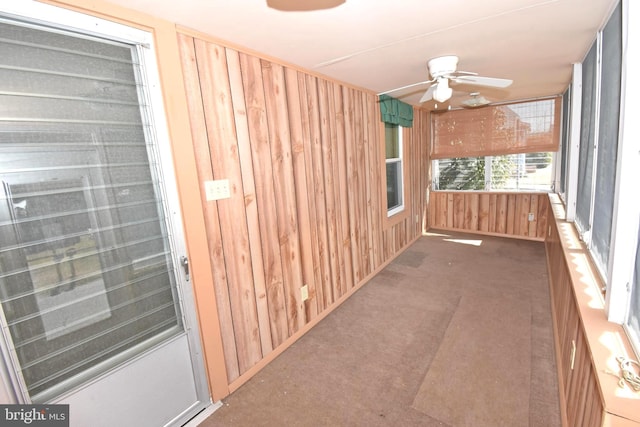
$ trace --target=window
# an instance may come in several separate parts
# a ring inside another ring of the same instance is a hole
[[[387,213],[389,217],[401,211],[404,209],[403,191],[404,187],[403,180],[403,161],[402,126],[385,123],[385,149],[386,171],[387,193]]]
[[[553,153],[545,152],[543,153],[526,153],[497,156],[469,157],[461,158],[441,159],[433,161],[433,179],[432,188],[436,190],[491,190],[514,191],[550,191],[553,179]]]
[[[604,280],[608,282],[609,257],[611,245],[617,170],[621,80],[622,44],[621,36],[622,20],[621,9],[619,5],[590,49],[582,64],[582,85],[581,130],[577,181],[576,225],[583,239],[588,246],[595,264]]]
[[[605,298],[608,320],[623,324],[636,350],[640,355],[640,202],[637,195],[637,183],[640,179],[640,169],[637,136],[640,132],[640,125],[633,115],[635,88],[630,77],[639,73],[637,57],[640,52],[640,32],[628,25],[636,11],[623,0],[617,6],[581,64],[581,71],[574,79],[582,82],[581,100],[579,104],[573,103],[580,122],[580,145],[578,150],[569,150],[569,155],[563,159],[568,177],[567,198],[576,200],[576,225],[606,286]]]
[[[432,128],[433,132],[431,156],[433,160],[432,188],[436,190],[492,190],[515,191],[551,191],[555,179],[554,158],[559,145],[560,129],[561,97],[498,105],[474,109],[462,109],[432,114]]]

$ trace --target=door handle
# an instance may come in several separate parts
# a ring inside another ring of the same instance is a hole
[[[180,259],[180,264],[183,268],[185,273],[186,279],[188,281],[190,280],[189,269],[189,262],[187,257],[185,256],[181,256]]]

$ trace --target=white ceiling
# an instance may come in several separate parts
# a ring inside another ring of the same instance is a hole
[[[458,70],[477,72],[482,76],[514,79],[514,83],[507,89],[491,89],[466,85],[456,85],[451,103],[454,107],[471,92],[478,91],[493,102],[561,94],[570,82],[571,64],[582,59],[618,0],[348,0],[337,7],[321,10],[297,12],[276,10],[268,7],[266,0],[108,0],[114,3],[150,14],[283,61],[377,93],[429,79],[426,63],[431,57],[452,54],[460,56]],[[416,106],[428,85],[391,94]],[[433,100],[423,106],[433,109]],[[287,0],[293,3],[312,0]]]

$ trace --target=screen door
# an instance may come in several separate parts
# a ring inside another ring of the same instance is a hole
[[[207,404],[206,388],[197,337],[187,335],[185,310],[195,310],[181,294],[188,284],[178,266],[181,228],[167,206],[177,202],[166,192],[166,168],[159,150],[144,53],[150,47],[90,35],[0,15],[0,296],[4,334],[4,356],[9,362],[17,402],[69,402],[72,425],[159,425],[183,422]],[[198,334],[194,324],[189,331]]]

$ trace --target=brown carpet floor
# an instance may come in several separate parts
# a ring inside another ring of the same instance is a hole
[[[543,243],[484,236],[433,233],[422,237],[348,300],[233,394],[225,399],[222,407],[202,423],[202,427],[225,426],[519,426],[561,426],[545,253]]]

